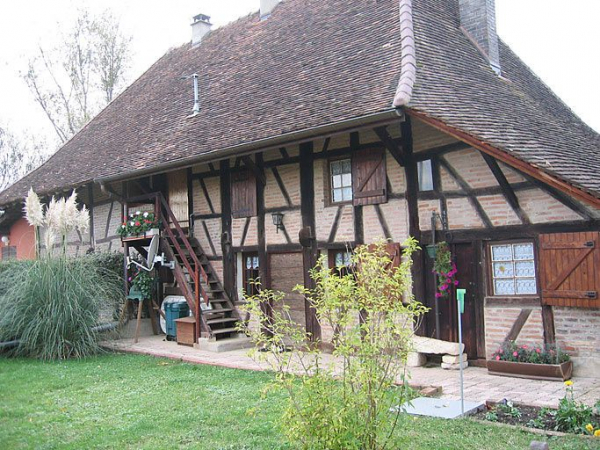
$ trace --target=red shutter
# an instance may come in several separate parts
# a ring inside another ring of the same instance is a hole
[[[254,173],[249,170],[243,170],[243,171],[232,173],[231,184],[231,197],[232,217],[237,218],[251,217],[257,215],[256,184],[256,179]]]
[[[579,233],[563,233],[540,235],[540,273],[542,296],[542,304],[547,305],[592,308],[600,307],[599,293],[600,289],[600,232],[581,232]]]
[[[375,148],[358,151],[352,154],[353,202],[354,206],[363,205],[370,205],[383,203],[387,202],[386,176],[385,153],[384,149]]]

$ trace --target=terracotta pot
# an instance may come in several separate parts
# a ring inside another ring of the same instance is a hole
[[[488,360],[487,365],[488,372],[494,375],[533,379],[563,381],[570,379],[572,376],[573,365],[571,360],[561,364],[552,365],[548,364],[538,364],[506,361]]]

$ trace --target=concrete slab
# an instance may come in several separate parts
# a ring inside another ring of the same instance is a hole
[[[456,400],[424,397],[420,397],[413,400],[410,404],[406,403],[400,407],[404,412],[413,415],[452,419],[458,418],[463,416],[461,409],[461,400]],[[484,403],[478,402],[464,401],[464,416],[474,414],[485,407]]]

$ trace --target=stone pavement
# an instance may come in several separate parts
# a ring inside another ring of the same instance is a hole
[[[565,387],[562,382],[534,380],[489,375],[485,368],[469,367],[464,370],[464,385],[465,399],[471,401],[498,401],[505,398],[517,403],[538,406],[557,407],[559,400],[565,395]],[[248,355],[248,350],[237,350],[220,353],[203,351],[164,340],[164,336],[141,337],[138,343],[134,344],[132,339],[104,342],[105,347],[118,351],[163,357],[191,363],[212,365],[239,369],[263,371],[268,369],[267,363],[258,363]],[[435,367],[409,368],[411,385],[438,387],[442,389],[441,398],[460,399],[459,371],[450,371]],[[575,399],[593,406],[600,398],[600,378],[589,378],[573,377]],[[323,354],[325,363],[335,364],[335,360],[330,354]]]

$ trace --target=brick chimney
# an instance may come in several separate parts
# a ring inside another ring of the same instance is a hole
[[[203,38],[210,30],[212,26],[210,22],[210,17],[203,14],[199,14],[194,16],[192,25],[192,45],[195,46],[199,44]]]
[[[260,0],[260,20],[264,20],[268,19],[272,12],[275,8],[281,1],[282,0]]]
[[[498,75],[501,73],[498,44],[498,38],[496,30],[495,0],[459,0],[460,20],[461,26],[464,31],[488,60],[491,66]]]

